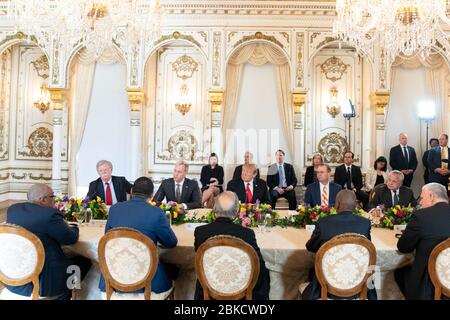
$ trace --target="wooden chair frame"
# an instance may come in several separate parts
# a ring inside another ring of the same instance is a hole
[[[107,300],[110,300],[114,289],[121,290],[121,291],[130,292],[145,288],[144,293],[144,300],[150,300],[151,296],[151,281],[156,272],[158,264],[158,252],[156,247],[152,240],[137,230],[130,228],[121,227],[119,228],[114,228],[110,230],[100,239],[98,248],[99,266],[105,281],[106,293]],[[112,277],[107,266],[105,252],[107,242],[117,238],[130,238],[141,242],[145,244],[150,252],[151,260],[151,265],[145,276],[141,281],[128,285],[120,283]]]
[[[428,272],[431,280],[435,288],[435,292],[434,299],[436,300],[440,300],[442,294],[450,298],[450,289],[443,287],[438,277],[436,270],[436,262],[438,257],[441,252],[445,250],[450,248],[450,237],[440,243],[436,246],[435,246],[430,255],[428,261]]]
[[[14,234],[25,238],[33,243],[37,252],[37,260],[35,268],[33,272],[27,277],[20,279],[12,279],[8,277],[0,271],[0,282],[1,282],[7,285],[16,286],[20,286],[31,282],[33,283],[32,300],[39,300],[39,291],[40,285],[39,280],[39,276],[43,268],[45,260],[45,251],[42,243],[40,239],[35,235],[29,231],[22,227],[16,225],[10,224],[0,224],[0,234]]]
[[[252,300],[252,291],[256,284],[260,270],[260,263],[259,258],[254,248],[243,240],[233,236],[227,235],[219,235],[210,238],[201,245],[198,249],[195,258],[195,268],[198,279],[203,289],[203,295],[205,300],[215,299],[216,300],[238,300],[244,298],[247,300]],[[250,280],[246,288],[244,288],[238,292],[233,294],[225,294],[215,290],[209,285],[203,267],[203,260],[206,250],[218,246],[230,246],[242,250],[249,255],[251,262],[251,271]]]
[[[325,253],[334,246],[345,244],[354,244],[364,246],[369,252],[369,266],[376,266],[376,250],[374,244],[362,235],[351,233],[339,235],[331,239],[321,246],[316,255],[315,266],[315,270],[317,278],[321,286],[321,299],[326,301],[328,297],[328,293],[340,297],[351,297],[359,294],[359,298],[363,300],[367,299],[367,282],[369,278],[374,271],[370,268],[365,276],[359,284],[353,288],[347,289],[341,289],[333,287],[327,282],[322,269],[322,261]]]

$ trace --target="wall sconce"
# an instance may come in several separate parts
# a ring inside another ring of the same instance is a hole
[[[40,98],[36,101],[34,102],[34,106],[41,111],[42,115],[43,114],[50,109],[51,103],[50,94],[46,85],[44,83],[40,88]]]
[[[175,104],[176,109],[183,115],[190,111],[192,105],[189,101],[188,96],[189,87],[185,84],[183,84],[180,88],[180,97],[179,101]]]
[[[330,89],[330,102],[327,106],[327,110],[330,115],[334,118],[340,113],[340,106],[338,102],[338,97],[337,99],[338,92],[337,88],[334,87]]]

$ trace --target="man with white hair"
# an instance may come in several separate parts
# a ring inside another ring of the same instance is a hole
[[[107,160],[100,160],[96,166],[97,172],[100,177],[94,181],[89,184],[89,190],[86,196],[94,200],[98,196],[104,201],[106,205],[110,206],[115,204],[118,202],[122,202],[127,201],[127,194],[130,194],[130,192],[132,185],[125,177],[119,176],[113,176],[112,173],[113,167],[111,162]]]
[[[167,202],[175,202],[182,205],[186,209],[195,209],[201,207],[201,194],[198,183],[194,180],[186,178],[188,172],[189,166],[185,161],[178,161],[175,165],[173,173],[173,178],[165,179],[161,184],[152,201],[160,202],[166,199]]]
[[[197,227],[194,232],[195,240],[194,245],[196,251],[206,241],[210,238],[219,235],[230,235],[241,239],[246,242],[254,248],[259,258],[260,266],[260,271],[257,282],[253,290],[253,300],[269,300],[270,280],[269,273],[265,265],[265,262],[256,241],[255,234],[253,230],[234,223],[233,220],[236,216],[239,210],[239,201],[237,196],[234,192],[226,191],[217,196],[214,207],[214,211],[216,215],[216,220],[209,224]],[[197,281],[195,296],[196,300],[203,300],[203,292],[200,283]]]
[[[413,191],[409,188],[402,185],[404,178],[403,173],[397,170],[392,170],[388,175],[386,184],[379,185],[375,188],[370,200],[369,209],[373,209],[379,205],[382,205],[386,208],[393,207],[397,205],[404,206],[413,205],[411,206],[416,206],[416,200],[414,197]]]
[[[406,299],[428,299],[430,300],[434,298],[434,287],[430,279],[428,272],[428,260],[431,252],[436,245],[450,237],[450,206],[446,188],[438,183],[430,183],[423,186],[420,198],[420,203],[421,209],[414,213],[397,245],[398,249],[401,253],[411,253],[415,250],[415,258],[413,264],[396,270],[395,273],[395,279]]]
[[[75,265],[79,267],[81,272],[81,280],[86,275],[91,265],[90,260],[80,256],[68,258],[61,249],[61,245],[72,245],[78,241],[79,231],[77,227],[69,226],[63,219],[63,217],[58,209],[53,208],[55,195],[50,187],[44,184],[35,184],[29,188],[27,196],[28,202],[15,204],[9,207],[7,213],[7,223],[18,225],[26,229],[36,235],[41,241],[44,247],[45,253],[45,261],[43,269],[39,276],[40,285],[39,292],[40,297],[56,297],[61,300],[69,300],[71,296],[71,290],[67,286],[67,280],[71,273],[68,273],[68,267]],[[25,296],[31,296],[33,285],[31,282],[24,285],[18,286],[7,286],[7,290],[15,294]],[[6,293],[2,292],[2,296]]]

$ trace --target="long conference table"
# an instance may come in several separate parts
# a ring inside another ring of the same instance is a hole
[[[309,270],[314,267],[314,254],[307,251],[305,245],[311,235],[310,231],[304,229],[273,227],[267,232],[255,229],[256,238],[270,275],[270,299],[279,300],[299,299],[299,284],[307,282]],[[391,300],[404,299],[394,279],[394,270],[411,263],[413,258],[413,254],[402,254],[397,251],[397,239],[393,230],[377,228],[372,228],[371,237],[377,252],[377,266],[375,282],[379,299]],[[175,300],[191,300],[194,296],[196,276],[195,271],[194,231],[197,224],[187,224],[172,226],[178,240],[177,246],[171,249],[159,248],[159,256],[161,261],[174,264],[180,268],[180,272],[175,284]],[[91,259],[94,264],[82,284],[82,287],[78,295],[79,299],[95,300],[100,299],[100,292],[98,286],[100,275],[98,264],[98,242],[103,235],[105,222],[97,222],[84,226],[80,226],[79,242],[64,249]],[[209,210],[197,209],[197,217],[204,214]],[[289,216],[289,211],[279,211],[281,216]]]

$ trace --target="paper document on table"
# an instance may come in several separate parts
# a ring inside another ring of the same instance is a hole
[[[208,223],[187,223],[186,225],[187,229],[191,231],[191,232],[195,232],[193,231],[199,226],[205,225]]]

